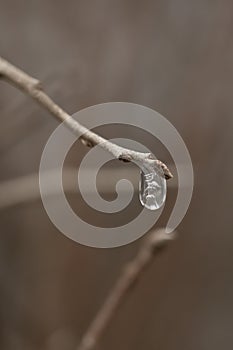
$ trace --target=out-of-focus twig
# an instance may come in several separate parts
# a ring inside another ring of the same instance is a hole
[[[138,162],[142,162],[148,166],[159,165],[161,168],[166,179],[172,178],[172,174],[166,165],[160,161],[154,158],[154,156],[150,153],[138,152],[124,148],[109,141],[89,130],[74,119],[66,112],[61,108],[42,90],[42,86],[40,82],[2,58],[0,56],[0,77],[8,81],[21,90],[25,92],[35,100],[61,122],[62,122],[76,135],[81,137],[82,142],[86,145],[91,147],[95,145],[98,145],[113,155],[117,159],[127,162],[133,161]]]
[[[23,176],[0,182],[0,210],[7,209],[13,206],[18,205],[36,200],[40,198],[39,181],[39,173],[32,173]],[[102,170],[101,176],[99,178],[97,187],[99,192],[107,194],[113,193],[114,187],[106,178],[118,179],[121,178],[129,178],[136,191],[138,191],[138,172],[136,168],[124,167],[114,167],[114,169],[111,168]],[[78,193],[78,189],[75,175],[78,168],[72,167],[63,167],[63,187],[65,192],[70,193]],[[47,170],[42,176],[46,176],[46,181],[49,185],[47,186],[48,190],[46,194],[48,196],[53,196],[58,195],[58,189],[54,181],[54,177],[57,173],[58,169]],[[96,194],[89,186],[89,182],[88,180],[82,184],[83,191],[88,195],[92,196]],[[170,190],[178,187],[175,182],[171,182],[169,185]],[[82,177],[88,179],[89,172],[91,172],[92,168],[83,170],[88,175]],[[128,192],[127,188],[124,189],[126,195]]]
[[[96,345],[109,324],[116,310],[135,284],[145,269],[162,250],[166,247],[168,243],[175,238],[176,234],[175,232],[167,234],[163,228],[154,232],[147,237],[135,258],[126,266],[109,295],[104,302],[101,308],[85,333],[77,350],[92,350]]]

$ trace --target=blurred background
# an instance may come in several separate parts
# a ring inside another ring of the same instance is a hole
[[[118,310],[99,344],[98,349],[216,350],[233,348],[233,236],[232,197],[233,105],[232,93],[233,75],[232,67],[233,53],[233,3],[229,0],[183,0],[133,1],[127,0],[73,1],[24,1],[0,0],[0,27],[1,55],[34,76],[41,80],[46,91],[58,104],[71,114],[85,107],[104,102],[123,101],[145,105],[160,112],[175,126],[183,138],[190,152],[194,166],[195,186],[190,208],[179,228],[179,237],[144,274],[135,288]],[[32,100],[5,82],[0,80],[0,181],[0,347],[4,350],[48,350],[75,349],[93,317],[99,309],[126,262],[134,257],[144,238],[123,247],[111,249],[95,249],[79,245],[62,235],[49,220],[38,194],[38,172],[40,159],[45,143],[59,123]],[[95,130],[105,137],[130,137],[149,146],[158,158],[169,164],[173,161],[162,145],[144,132],[135,128],[113,127],[109,126]],[[119,223],[119,214],[116,219],[87,208],[77,190],[67,194],[74,209],[91,222],[107,227]],[[177,190],[176,176],[170,181],[166,207],[155,228],[165,225],[175,201]],[[77,141],[67,157],[67,166],[75,166],[89,150]],[[122,222],[138,214],[140,207],[136,196],[121,218]],[[115,179],[109,175],[104,182],[108,189],[102,193],[107,199],[115,198]],[[107,165],[114,175],[114,168],[125,169],[126,165],[116,161]],[[127,165],[127,175],[134,167]],[[12,196],[6,201],[8,189]],[[16,198],[11,194],[15,188]]]

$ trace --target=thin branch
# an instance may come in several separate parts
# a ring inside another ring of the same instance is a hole
[[[117,159],[127,162],[133,161],[138,162],[142,162],[151,166],[156,165],[160,166],[166,179],[172,178],[172,174],[166,165],[160,161],[155,159],[151,153],[146,153],[138,152],[121,147],[107,140],[86,128],[75,120],[66,112],[61,108],[42,90],[42,86],[40,82],[2,58],[0,56],[0,77],[6,80],[30,96],[48,111],[57,119],[65,124],[74,134],[78,136],[82,135],[81,139],[84,144],[91,147],[95,145],[98,145],[113,155]]]
[[[36,200],[40,198],[39,181],[39,174],[37,172],[0,182],[0,211],[13,206],[18,205]],[[138,171],[134,168],[126,167],[120,168],[115,168],[103,169],[101,175],[98,180],[98,191],[107,194],[114,192],[114,187],[108,180],[106,183],[106,178],[118,179],[119,178],[125,178],[127,173],[127,178],[129,178],[136,191],[138,191]],[[79,193],[76,182],[74,178],[77,168],[73,167],[63,167],[63,188],[66,193],[72,193],[76,194]],[[54,184],[54,177],[57,173],[57,169],[46,170],[43,176],[46,176],[46,181],[48,190],[45,196],[54,196],[58,194],[58,190],[56,184]],[[83,190],[87,195],[91,196],[95,194],[90,188],[88,180],[82,184]],[[90,168],[83,170],[84,172],[83,179],[88,178],[88,174],[94,169]],[[175,182],[171,182],[169,185],[170,190],[178,187]],[[123,193],[127,194],[128,190],[124,187]]]
[[[145,241],[135,258],[127,265],[107,298],[86,332],[83,337],[77,350],[93,350],[99,340],[108,326],[117,309],[138,280],[142,273],[159,253],[167,246],[167,243],[175,238],[176,233],[167,234],[163,228],[152,233]]]

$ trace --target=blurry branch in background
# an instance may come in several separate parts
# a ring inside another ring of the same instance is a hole
[[[2,210],[23,203],[29,202],[40,199],[39,178],[38,172],[0,182],[0,210]],[[98,191],[106,194],[109,193],[113,193],[113,186],[106,178],[116,179],[121,178],[129,178],[136,191],[138,190],[138,172],[136,168],[126,167],[121,168],[107,169],[102,170],[97,185]],[[76,174],[77,168],[73,167],[66,167],[63,168],[63,188],[66,193],[79,193],[78,187],[76,181],[77,180],[74,174]],[[46,181],[48,185],[48,190],[45,196],[54,196],[59,194],[57,186],[54,183],[54,176],[57,172],[57,168],[45,171],[47,172],[42,175],[46,177]],[[82,184],[84,192],[90,196],[97,194],[90,189],[88,180]],[[88,175],[92,170],[92,168],[88,168],[82,171],[86,172],[83,177],[88,179]],[[171,182],[169,187],[175,189],[177,188],[176,182]],[[124,190],[127,194],[127,189]]]
[[[12,84],[16,87],[25,92],[35,100],[55,117],[61,122],[63,122],[74,134],[78,136],[82,135],[81,139],[84,144],[90,147],[97,145],[109,152],[117,159],[127,162],[133,161],[138,162],[143,162],[144,165],[152,166],[157,165],[161,167],[165,178],[168,179],[172,178],[172,174],[166,165],[160,161],[154,158],[154,156],[150,153],[137,152],[117,145],[107,140],[86,128],[75,120],[66,112],[55,103],[53,101],[42,89],[41,83],[36,79],[11,64],[7,61],[0,57],[0,78],[4,79]]]
[[[159,253],[166,247],[168,242],[174,239],[176,236],[175,232],[167,234],[163,228],[150,234],[145,240],[134,259],[129,263],[126,266],[109,295],[104,302],[101,308],[85,333],[77,350],[92,350],[96,345],[108,326],[117,309],[135,285],[142,273]]]

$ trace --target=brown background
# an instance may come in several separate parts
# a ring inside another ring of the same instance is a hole
[[[24,1],[0,0],[0,31],[1,55],[40,79],[48,93],[69,113],[94,104],[112,101],[128,101],[148,106],[158,111],[169,119],[181,134],[190,151],[195,169],[195,188],[192,203],[186,216],[179,228],[179,239],[150,268],[116,314],[100,344],[98,349],[152,349],[227,350],[233,348],[233,276],[232,159],[233,101],[232,97],[233,23],[233,3],[229,0],[217,1],[213,0],[135,1],[126,0],[76,1]],[[131,259],[137,251],[140,241],[124,247],[107,250],[88,248],[71,241],[57,231],[48,218],[39,199],[0,210],[0,347],[4,350],[74,349],[83,333],[103,301],[125,262]],[[4,181],[38,171],[40,157],[46,140],[57,125],[54,119],[27,97],[4,82],[0,82],[0,168],[0,180]],[[169,191],[168,206],[157,226],[164,224],[174,202],[175,190]],[[79,143],[69,162],[85,154],[86,149]],[[116,132],[106,129],[101,132],[105,137],[125,135],[120,128]],[[170,159],[160,144],[155,154],[166,162]],[[71,198],[78,211],[80,199],[77,194]],[[138,133],[131,131],[132,137]]]

